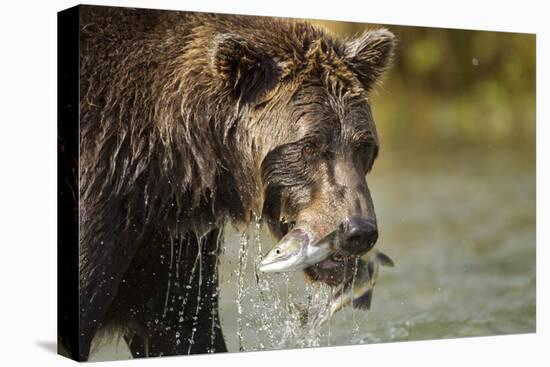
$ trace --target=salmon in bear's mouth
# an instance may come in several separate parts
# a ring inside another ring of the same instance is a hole
[[[341,248],[341,236],[339,228],[334,230],[323,237],[316,236],[313,230],[306,224],[301,224],[287,232],[283,237],[264,257],[259,265],[259,270],[265,272],[283,272],[301,270],[306,270],[306,274],[313,280],[332,280],[335,276],[334,272],[342,273],[342,266],[348,266],[352,259],[351,255]]]

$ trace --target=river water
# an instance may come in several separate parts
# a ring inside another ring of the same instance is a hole
[[[225,252],[221,259],[221,317],[224,334],[230,352],[243,351],[387,342],[534,332],[536,323],[535,152],[478,150],[464,152],[432,150],[428,153],[406,152],[387,154],[383,152],[368,180],[375,204],[380,233],[377,248],[389,255],[397,265],[393,268],[381,268],[370,312],[345,308],[313,335],[302,329],[292,305],[309,302],[318,303],[326,301],[331,294],[328,288],[307,284],[302,273],[278,274],[264,274],[255,272],[260,253],[266,253],[274,243],[265,228],[253,225],[244,235],[227,226],[225,234]],[[92,359],[128,358],[127,348],[121,342],[99,349]]]

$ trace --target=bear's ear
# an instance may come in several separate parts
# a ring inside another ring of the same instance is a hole
[[[365,32],[360,36],[346,43],[344,56],[346,60],[364,86],[366,90],[370,90],[375,82],[390,65],[396,41],[394,34],[385,29],[379,29],[377,30],[370,30]]]
[[[264,51],[242,37],[232,34],[219,34],[214,39],[214,43],[210,57],[210,64],[214,74],[235,97],[245,102],[254,102],[259,100],[263,95],[274,87],[278,81],[281,74],[281,69],[275,60],[267,55]]]

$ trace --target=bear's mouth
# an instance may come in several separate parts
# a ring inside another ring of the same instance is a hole
[[[284,240],[286,236],[293,231],[299,230],[308,232],[309,240],[304,240],[302,247],[322,239],[322,237],[318,231],[312,231],[312,225],[307,222],[299,222],[281,219],[277,223],[277,229],[281,237],[275,246],[262,260],[260,267],[260,271],[294,271],[291,267],[285,268],[288,264],[279,264],[278,270],[267,270],[267,268],[278,262],[285,261],[289,258],[293,258],[292,267],[298,263],[303,265],[306,260],[297,260],[296,258],[308,253],[308,250],[296,252],[296,245],[290,245],[289,239]],[[333,286],[337,286],[344,283],[354,275],[355,256],[340,248],[330,255],[317,263],[313,263],[305,268],[301,267],[304,274],[309,281],[316,282],[321,282]],[[293,241],[300,241],[301,236],[295,236]],[[286,253],[287,257],[283,258]],[[294,270],[300,269],[299,267]]]
[[[339,284],[345,280],[346,275],[346,270],[350,264],[354,263],[353,256],[344,250],[339,250],[328,258],[320,262],[305,269],[304,270],[305,275],[311,280],[324,282],[330,285],[334,285]],[[285,218],[281,218],[279,221],[279,226],[281,237],[283,237],[295,228],[297,223],[293,220],[289,220]]]
[[[304,271],[307,279],[314,282],[322,282],[327,284],[330,286],[337,286],[346,282],[354,276],[356,264],[356,258],[352,256],[341,256],[336,254],[331,257],[317,264],[307,268]]]

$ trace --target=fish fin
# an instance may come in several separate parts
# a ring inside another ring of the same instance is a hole
[[[374,276],[375,271],[375,267],[378,265],[374,263],[376,262],[370,261],[367,264],[367,271],[370,279],[372,280]]]
[[[357,298],[353,300],[353,308],[355,308],[363,310],[370,310],[371,306],[373,289],[369,288],[364,294]]]
[[[395,266],[393,260],[387,255],[381,252],[379,252],[376,254],[376,258],[379,263],[383,266],[393,267]]]

